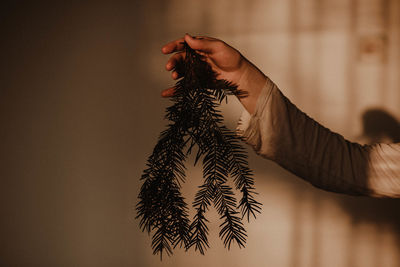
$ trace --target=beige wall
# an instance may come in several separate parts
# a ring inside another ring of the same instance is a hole
[[[205,256],[177,249],[173,256],[160,262],[158,257],[152,255],[149,236],[139,231],[134,209],[140,184],[139,178],[159,133],[164,128],[163,113],[169,101],[159,98],[160,90],[173,84],[164,68],[167,57],[159,53],[162,44],[187,32],[218,37],[233,45],[271,77],[295,104],[326,126],[352,140],[361,140],[361,114],[371,107],[379,107],[400,119],[400,2],[396,0],[221,0],[215,1],[162,0],[77,4],[60,4],[16,3],[4,5],[1,10],[0,137],[1,156],[0,165],[1,189],[0,266],[255,266],[299,267],[304,266],[400,266],[400,200],[358,198],[338,195],[317,190],[274,164],[250,152],[250,163],[255,173],[259,200],[264,204],[262,213],[257,219],[246,226],[249,235],[246,248],[225,250],[218,236],[218,219],[214,211],[210,212],[210,248]],[[201,180],[200,168],[188,167],[188,183],[183,188],[189,204]],[[223,110],[228,124],[233,128],[242,108],[234,98]]]

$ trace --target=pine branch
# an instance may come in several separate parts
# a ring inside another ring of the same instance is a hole
[[[236,210],[236,200],[231,187],[226,184],[228,173],[228,169],[227,156],[225,144],[221,140],[222,136],[218,136],[218,130],[216,128],[214,134],[216,142],[211,150],[210,149],[204,159],[204,176],[208,184],[213,185],[208,187],[211,192],[210,192],[213,196],[214,205],[221,216],[223,223],[219,226],[221,227],[220,236],[223,240],[225,246],[229,249],[232,241],[236,241],[239,247],[243,247],[246,240],[246,232],[241,221],[240,217],[237,216],[238,212]]]
[[[202,109],[204,125],[202,129],[214,129],[214,136],[211,138],[217,138],[222,146],[226,148],[226,154],[230,156],[224,160],[229,160],[229,172],[234,178],[236,188],[242,192],[242,198],[239,206],[242,212],[242,217],[247,216],[247,220],[250,221],[250,212],[255,219],[256,217],[255,213],[260,213],[261,207],[261,203],[256,201],[253,195],[255,193],[253,185],[254,185],[253,175],[247,163],[247,155],[242,147],[239,143],[238,139],[235,134],[224,126],[220,126],[222,118],[218,111],[212,108],[214,103],[208,98],[204,97],[204,101],[203,103],[206,108]],[[206,144],[210,141],[201,140]],[[211,133],[211,130],[207,131]]]
[[[206,224],[209,221],[204,217],[205,209],[201,203],[196,209],[196,214],[194,217],[192,224],[190,226],[189,230],[191,233],[187,249],[188,249],[193,246],[195,246],[195,251],[199,250],[201,254],[203,254],[204,256],[205,251],[209,246],[207,235],[208,235],[208,230],[209,230]],[[205,191],[207,191],[207,188],[205,188]],[[199,197],[202,198],[202,196]]]
[[[249,216],[260,212],[261,204],[254,199],[254,181],[252,172],[248,166],[246,153],[240,144],[234,132],[223,126],[223,117],[217,109],[222,100],[227,100],[227,95],[246,96],[235,85],[228,81],[217,79],[217,75],[202,57],[184,43],[186,53],[185,60],[178,63],[175,69],[183,78],[177,82],[172,100],[174,104],[167,108],[165,118],[169,120],[168,128],[162,132],[152,154],[149,158],[142,176],[143,183],[139,195],[139,201],[136,206],[137,216],[140,220],[139,225],[142,231],[153,232],[152,241],[153,253],[162,256],[164,252],[168,255],[172,255],[172,250],[178,245],[187,249],[193,246],[203,254],[209,246],[207,221],[205,214],[212,202],[222,220],[221,229],[219,234],[225,245],[229,249],[232,242],[236,242],[239,247],[244,247],[246,240],[246,233],[241,220],[245,215],[249,221]],[[191,223],[188,217],[188,208],[180,191],[181,185],[186,179],[184,161],[196,146],[198,148],[195,160],[195,164],[203,157],[203,168],[204,184],[200,186],[193,203],[196,213]],[[234,179],[235,187],[243,193],[238,207],[232,188],[226,184],[229,175]],[[237,209],[241,210],[242,218],[239,217]]]

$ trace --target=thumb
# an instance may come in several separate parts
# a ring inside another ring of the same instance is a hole
[[[199,50],[203,52],[210,53],[214,51],[215,49],[215,45],[216,43],[212,40],[206,38],[200,37],[192,37],[191,35],[187,34],[184,37],[184,39],[189,46],[193,49],[195,50]]]

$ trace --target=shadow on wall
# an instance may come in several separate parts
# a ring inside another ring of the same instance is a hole
[[[361,225],[373,223],[378,226],[375,230],[374,245],[375,247],[374,252],[375,266],[380,266],[384,260],[382,244],[382,237],[385,229],[390,229],[397,235],[392,238],[397,241],[397,249],[400,250],[400,213],[398,212],[400,205],[400,199],[392,199],[356,197],[345,197],[340,200],[342,205],[352,216],[352,232],[348,239],[350,243],[354,243],[357,238],[361,233],[358,231]],[[400,142],[400,124],[395,117],[386,111],[381,109],[368,109],[362,114],[362,119],[363,132],[358,142],[367,144],[384,143],[396,143]],[[349,257],[349,267],[355,261]],[[349,244],[349,249],[356,247],[356,244]],[[347,255],[355,255],[355,251],[351,252]]]
[[[340,194],[327,194],[321,191],[314,191],[312,204],[313,210],[313,230],[310,237],[312,240],[312,253],[310,266],[322,266],[324,259],[319,256],[322,252],[322,247],[326,245],[321,236],[321,233],[327,225],[322,221],[324,216],[322,210],[325,206],[322,203],[327,200],[338,204],[349,216],[349,230],[346,239],[345,247],[346,255],[342,255],[345,259],[345,266],[351,267],[356,266],[362,266],[365,259],[372,259],[373,264],[367,266],[387,266],[387,256],[393,256],[398,258],[390,259],[397,265],[400,261],[400,213],[398,212],[400,205],[400,199],[376,198],[357,196],[357,197]],[[382,143],[395,143],[400,141],[400,125],[396,118],[387,112],[381,109],[367,109],[362,116],[362,125],[363,133],[357,138],[359,143],[367,144]],[[291,262],[291,267],[301,266],[302,255],[299,249],[305,236],[301,233],[302,209],[299,205],[299,201],[292,204],[296,207],[294,217],[295,225],[292,242],[293,250]],[[296,191],[297,195],[296,199],[301,199],[305,196],[300,191]],[[367,166],[365,166],[365,174],[361,174],[361,177],[367,176]],[[391,253],[393,249],[398,251],[394,253]],[[333,245],[336,240],[332,240]],[[342,227],[338,224],[338,228]]]
[[[361,137],[361,141],[366,144],[383,143],[396,143],[400,142],[400,124],[395,117],[386,111],[381,109],[369,109],[364,112],[362,116],[363,133]]]
[[[374,261],[373,266],[387,266],[384,264],[386,255],[400,255],[400,214],[398,210],[400,206],[400,199],[384,199],[361,197],[342,197],[339,202],[342,206],[351,216],[351,229],[347,238],[348,242],[347,247],[347,266],[355,266],[358,261],[360,256],[368,256],[361,253],[364,242],[368,242],[373,249],[369,251],[374,254],[367,257]],[[388,248],[398,250],[393,254],[388,254],[384,251]],[[388,233],[390,234],[389,240],[392,240],[395,247],[387,245]],[[398,264],[399,258],[393,260]]]
[[[327,242],[331,243],[333,249],[332,253],[335,253],[335,238],[324,241],[322,234],[326,229],[326,215],[322,209],[326,208],[324,202],[331,202],[336,204],[349,215],[348,230],[343,244],[345,253],[343,257],[345,267],[361,266],[398,266],[400,259],[400,215],[399,211],[400,199],[357,197],[340,194],[328,194],[320,190],[312,192],[312,230],[310,234],[311,246],[310,266],[322,266],[327,257],[320,257]],[[362,114],[363,134],[358,138],[358,142],[367,144],[400,142],[400,129],[399,122],[389,113],[381,109],[369,109]],[[301,247],[306,238],[302,232],[302,214],[303,210],[298,201],[292,204],[296,206],[293,220],[295,221],[292,240],[291,267],[300,266],[304,256]],[[296,199],[302,199],[306,196],[300,191],[296,191],[297,195]],[[338,234],[343,226],[338,219]]]

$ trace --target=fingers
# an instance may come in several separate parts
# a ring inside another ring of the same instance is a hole
[[[172,79],[176,80],[177,79],[181,77],[181,75],[175,70],[174,70],[178,62],[184,60],[185,56],[185,53],[183,52],[179,52],[171,56],[165,66],[166,70],[169,71],[173,70],[171,74]]]
[[[171,74],[172,79],[175,80],[176,80],[182,76],[178,73],[179,72],[173,71]]]
[[[171,88],[166,89],[161,92],[161,96],[164,97],[172,97],[174,95],[175,91],[175,87],[171,87]]]
[[[169,54],[171,53],[183,51],[184,47],[183,42],[186,41],[189,45],[193,49],[207,53],[210,53],[214,51],[218,48],[218,45],[221,41],[217,39],[211,37],[201,36],[197,37],[193,37],[189,34],[185,34],[184,38],[181,38],[168,43],[162,47],[161,51],[165,54]]]
[[[217,39],[212,38],[208,37],[193,37],[188,34],[187,33],[184,37],[184,41],[188,42],[187,43],[192,49],[207,53],[211,53],[215,51],[218,47],[220,41]]]
[[[170,70],[174,69],[174,68],[178,62],[184,59],[185,53],[181,52],[177,52],[179,53],[176,53],[170,57],[165,66],[166,70],[170,71]]]
[[[182,51],[184,48],[183,44],[184,40],[184,38],[179,38],[181,39],[178,39],[168,43],[162,47],[161,51],[165,54],[170,54],[170,53]]]
[[[176,80],[181,77],[174,69],[177,63],[178,62],[184,59],[185,53],[183,52],[184,48],[183,42],[187,41],[186,42],[192,49],[196,50],[199,54],[204,55],[215,52],[220,48],[220,44],[224,44],[219,40],[214,38],[208,37],[193,37],[187,34],[182,38],[178,39],[168,43],[162,47],[162,53],[166,54],[175,53],[170,57],[165,66],[166,70],[169,71],[173,70],[171,74],[172,79]],[[162,91],[161,94],[162,97],[172,97],[175,92],[175,87],[171,87]]]

